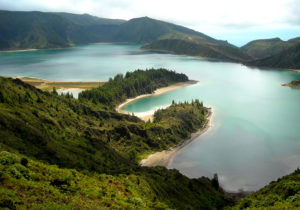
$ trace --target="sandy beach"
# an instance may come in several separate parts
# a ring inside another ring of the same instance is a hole
[[[21,49],[19,50],[1,50],[0,53],[4,53],[15,52],[20,52],[35,51],[39,49]]]
[[[211,126],[211,117],[213,113],[211,108],[209,108],[209,111],[207,117],[207,122],[205,126],[201,129],[194,133],[192,133],[190,138],[185,140],[180,144],[167,150],[164,150],[160,152],[157,152],[148,156],[147,158],[140,161],[140,165],[143,166],[151,167],[152,166],[162,166],[166,167],[169,163],[174,157],[179,150],[184,147],[190,143],[196,138],[206,132]]]
[[[162,88],[160,88],[154,91],[154,93],[150,94],[146,94],[138,96],[134,98],[128,99],[123,103],[118,106],[117,106],[116,110],[117,112],[127,114],[132,114],[122,109],[127,105],[134,102],[134,101],[147,97],[160,95],[174,90],[184,87],[198,83],[198,81],[192,80],[189,81],[185,82],[181,82]],[[137,116],[141,119],[145,121],[151,120],[153,119],[153,115],[151,114],[149,115]]]

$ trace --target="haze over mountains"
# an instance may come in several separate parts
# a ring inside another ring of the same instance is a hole
[[[240,62],[249,65],[282,68],[300,68],[297,62],[300,58],[298,54],[296,44],[300,42],[300,38],[283,41],[278,38],[259,40],[255,40],[240,48],[222,40],[218,40],[204,34],[185,27],[146,17],[136,18],[129,20],[111,19],[101,18],[85,14],[57,13],[0,11],[0,50],[38,49],[59,48],[70,47],[77,44],[84,44],[100,42],[125,43],[135,43],[144,44],[143,48],[156,51],[164,51],[177,54],[183,54],[236,62]],[[284,57],[279,55],[284,51]],[[280,58],[280,63],[277,58]]]

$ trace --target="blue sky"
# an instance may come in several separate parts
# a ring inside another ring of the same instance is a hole
[[[33,10],[57,12],[58,11],[77,13],[81,14],[86,13],[100,17],[124,19],[128,20],[132,18],[146,16],[174,23],[188,27],[207,34],[216,38],[226,40],[236,45],[240,46],[254,39],[258,39],[279,37],[285,40],[295,37],[300,36],[300,0],[201,0],[101,0],[0,0],[0,8],[5,10],[33,11]]]

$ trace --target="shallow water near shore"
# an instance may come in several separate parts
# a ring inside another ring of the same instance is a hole
[[[117,74],[136,69],[155,68],[163,67],[187,74],[189,78],[200,81],[199,83],[157,96],[144,98],[126,106],[125,110],[136,114],[149,113],[154,109],[170,105],[173,99],[177,101],[191,100],[197,98],[203,101],[205,105],[213,107],[212,128],[207,132],[182,149],[177,154],[168,167],[176,168],[189,177],[207,176],[212,177],[214,173],[218,173],[222,185],[227,190],[255,190],[288,173],[300,166],[300,90],[280,86],[293,80],[300,80],[300,74],[288,71],[268,70],[246,67],[239,64],[220,62],[205,59],[147,52],[139,49],[140,45],[85,45],[63,50],[41,50],[29,52],[0,53],[0,75],[11,76],[30,76],[59,81],[103,81]]]

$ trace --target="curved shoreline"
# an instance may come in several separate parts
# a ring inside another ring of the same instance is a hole
[[[151,154],[146,158],[140,161],[140,165],[143,166],[149,167],[158,166],[162,166],[167,167],[168,165],[179,151],[181,149],[192,142],[195,139],[201,135],[208,131],[208,130],[211,126],[211,119],[213,112],[212,113],[212,108],[208,108],[208,114],[206,117],[207,121],[204,127],[200,129],[196,132],[191,134],[190,138],[189,138],[185,140],[179,144],[167,150],[165,150]]]
[[[163,94],[177,89],[195,84],[196,84],[199,82],[194,80],[188,80],[190,81],[176,83],[166,87],[160,88],[154,91],[154,93],[149,94],[145,94],[137,96],[138,97],[128,99],[124,102],[116,107],[116,111],[120,113],[127,114],[131,114],[131,113],[124,110],[124,107],[131,103],[132,103],[140,99],[153,96],[157,96]],[[147,115],[141,116],[139,118],[145,121],[152,120],[153,116],[152,113],[151,115]]]

